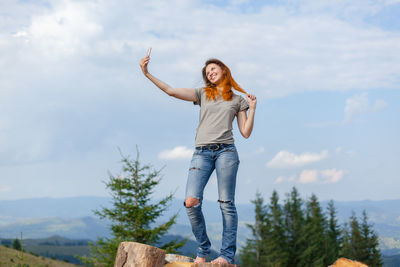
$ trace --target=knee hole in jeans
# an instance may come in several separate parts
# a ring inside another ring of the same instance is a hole
[[[219,200],[217,201],[221,204],[228,204],[233,202],[230,200],[225,201],[221,200]]]
[[[197,198],[195,198],[189,197],[185,199],[184,206],[187,208],[198,206],[200,204],[200,200]]]

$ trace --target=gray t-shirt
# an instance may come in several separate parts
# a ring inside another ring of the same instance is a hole
[[[246,100],[241,96],[233,94],[231,101],[226,101],[219,97],[215,100],[207,101],[205,92],[203,88],[196,88],[196,98],[195,105],[200,105],[200,114],[199,123],[196,134],[195,145],[200,146],[218,143],[233,144],[234,140],[232,130],[232,123],[235,117],[240,111],[247,110],[249,106]]]

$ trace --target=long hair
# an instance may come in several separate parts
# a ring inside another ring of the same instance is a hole
[[[217,59],[210,59],[206,61],[204,66],[202,70],[202,75],[206,86],[204,89],[208,101],[212,100],[216,100],[216,95],[219,95],[215,84],[211,83],[208,79],[206,75],[206,67],[210,64],[214,63],[221,67],[223,74],[221,85],[223,88],[222,94],[222,98],[226,101],[232,100],[232,94],[233,96],[232,88],[245,94],[248,93],[240,87],[232,77],[230,69],[221,61]]]

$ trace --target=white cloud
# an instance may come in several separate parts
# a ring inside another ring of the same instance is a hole
[[[320,171],[321,176],[321,181],[325,183],[335,183],[339,181],[343,178],[344,172],[343,170],[329,169]]]
[[[299,182],[303,184],[314,183],[318,181],[318,171],[316,170],[305,170],[303,171],[302,171],[299,177]]]
[[[329,169],[325,169],[327,170],[303,170],[300,175],[298,181],[298,182],[303,184],[320,183],[336,183],[342,179],[344,174],[344,170]]]
[[[221,58],[229,65],[236,80],[247,89],[261,98],[286,96],[308,91],[377,90],[389,88],[399,88],[400,56],[398,49],[400,38],[398,30],[389,31],[377,25],[366,25],[365,14],[377,13],[388,1],[350,1],[279,1],[273,5],[260,1],[248,1],[248,5],[259,4],[258,8],[247,8],[245,1],[237,0],[233,5],[228,1],[223,1],[227,6],[218,6],[209,1],[110,1],[102,0],[90,1],[63,0],[59,1],[0,1],[0,89],[0,112],[12,123],[10,127],[0,122],[0,163],[20,163],[26,160],[63,160],[97,149],[117,131],[125,134],[112,143],[114,148],[132,142],[151,143],[158,147],[164,140],[155,140],[148,135],[154,131],[154,125],[167,125],[153,109],[165,110],[182,109],[179,105],[173,105],[143,77],[138,66],[138,59],[144,55],[148,46],[153,47],[150,71],[172,85],[192,87],[202,85],[200,70],[206,58],[213,57]],[[377,111],[385,107],[385,103],[378,100],[370,106]],[[31,176],[32,170],[15,178],[21,180]],[[174,129],[176,138],[181,138],[184,131]],[[138,125],[147,136],[138,132]],[[153,112],[144,112],[151,106]],[[36,173],[45,173],[39,168]]]
[[[299,167],[303,166],[320,161],[324,159],[328,156],[328,152],[329,151],[325,150],[319,153],[312,153],[306,152],[299,155],[286,151],[282,151],[278,152],[272,160],[268,162],[266,166],[270,168],[284,168]]]
[[[359,114],[377,112],[382,110],[386,108],[387,104],[384,100],[380,99],[376,100],[374,105],[372,107],[369,101],[368,95],[367,91],[363,93],[359,94],[352,97],[346,100],[346,105],[344,111],[345,115],[344,122],[348,122],[352,121],[355,116]]]
[[[52,77],[54,70],[45,59],[66,56],[69,61],[62,64],[67,66],[76,60],[89,76],[100,78],[103,71],[119,70],[120,75],[130,75],[133,70],[119,67],[131,59],[130,65],[145,53],[147,46],[153,46],[153,61],[150,67],[162,70],[174,81],[190,85],[194,75],[198,76],[201,63],[207,58],[213,56],[222,58],[227,62],[240,82],[260,96],[276,97],[304,91],[341,90],[383,88],[398,88],[397,80],[400,69],[400,56],[397,52],[400,38],[397,34],[355,22],[347,17],[356,17],[363,21],[363,17],[384,8],[385,2],[376,3],[359,1],[355,2],[341,1],[336,3],[309,1],[284,1],[279,5],[261,5],[256,8],[245,9],[253,3],[239,0],[221,7],[199,1],[172,1],[165,3],[158,1],[133,2],[85,1],[69,1],[65,0],[42,6],[38,4],[31,12],[20,12],[20,7],[9,17],[12,33],[7,37],[7,28],[0,39],[10,44],[4,48],[15,50],[9,57],[17,56],[20,60],[15,65],[25,65],[27,59],[40,69],[46,67],[48,77]],[[26,46],[17,40],[26,38],[31,42]],[[70,76],[77,69],[69,68],[64,77]],[[246,12],[235,7],[238,2],[245,4],[243,8]],[[84,67],[91,61],[95,64],[93,69]],[[6,84],[10,84],[10,75],[4,75],[7,79]],[[18,69],[11,68],[9,72],[19,73]],[[112,64],[97,64],[105,60]]]
[[[286,182],[293,182],[303,184],[328,184],[335,183],[339,182],[343,178],[345,171],[334,169],[316,170],[317,169],[304,170],[298,175],[291,175],[290,177],[280,176],[275,180],[275,184]]]
[[[102,32],[102,26],[94,21],[93,11],[89,10],[97,7],[88,3],[67,1],[64,1],[57,5],[54,11],[43,15],[33,17],[32,22],[29,28],[29,33],[28,37],[32,42],[32,43],[41,47],[47,53],[51,52],[55,54],[64,54],[69,55],[73,54],[78,50],[88,50],[90,47],[90,40],[94,37]]]
[[[372,110],[376,112],[379,111],[384,110],[388,105],[384,100],[380,99],[379,99],[377,100],[376,100],[374,105],[372,109]]]
[[[165,150],[159,153],[158,157],[161,159],[171,160],[178,159],[189,159],[192,157],[193,151],[193,150],[188,148],[184,146],[178,146],[170,150]]]
[[[11,191],[12,189],[12,187],[8,186],[0,186],[0,193],[6,193]]]

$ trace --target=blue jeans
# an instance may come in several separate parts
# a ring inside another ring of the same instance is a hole
[[[220,252],[220,256],[224,258],[230,263],[234,263],[234,257],[236,250],[236,246],[238,217],[234,201],[236,182],[236,177],[239,164],[239,160],[235,145],[231,144],[218,149],[210,148],[196,148],[191,161],[186,189],[186,198],[194,198],[199,199],[199,204],[191,207],[186,207],[187,212],[192,228],[193,233],[199,245],[197,256],[204,257],[210,253],[211,244],[206,232],[206,226],[201,207],[202,203],[204,189],[214,169],[216,170],[217,177],[220,208],[222,213],[223,225],[222,244]]]

